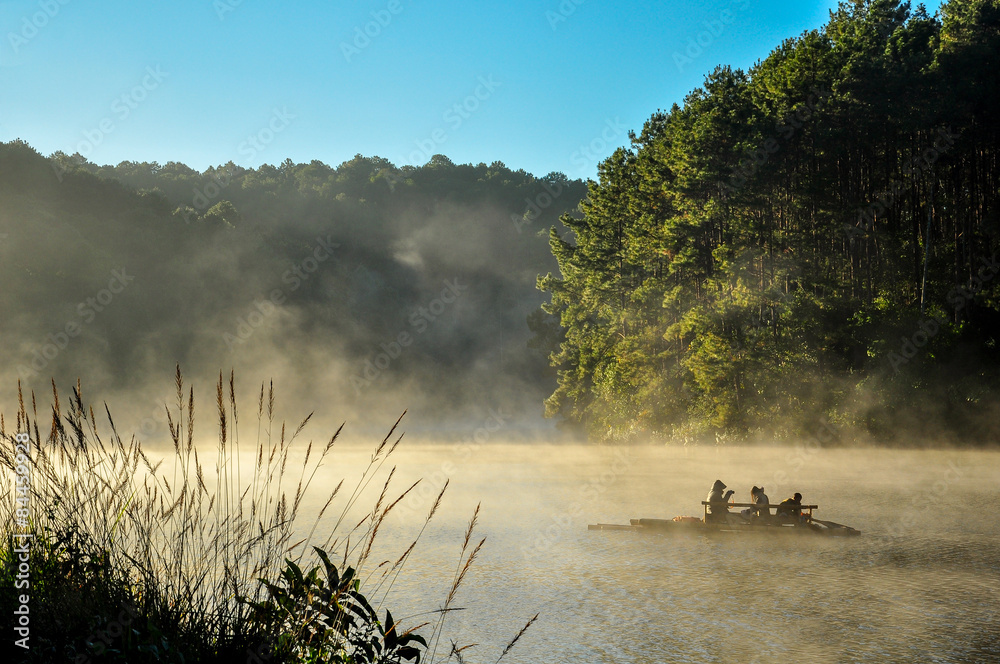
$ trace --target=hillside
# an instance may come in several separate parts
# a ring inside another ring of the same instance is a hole
[[[423,167],[397,169],[384,159],[357,157],[336,167],[317,162],[244,169],[231,163],[199,174],[181,164],[126,163],[103,167],[59,153],[47,159],[21,142],[0,145],[0,274],[5,286],[0,297],[3,383],[13,388],[17,379],[36,389],[47,389],[51,376],[64,385],[82,377],[91,390],[126,391],[143,416],[158,406],[169,392],[175,362],[190,375],[206,378],[231,368],[255,381],[272,377],[294,387],[295,397],[335,418],[378,411],[377,423],[411,408],[412,430],[431,425],[439,414],[449,421],[485,421],[491,408],[517,414],[509,422],[540,419],[541,401],[554,384],[542,353],[526,347],[531,335],[526,319],[544,299],[534,286],[538,274],[555,266],[541,231],[578,205],[586,186],[556,173],[541,179],[501,164],[457,165],[438,155]]]

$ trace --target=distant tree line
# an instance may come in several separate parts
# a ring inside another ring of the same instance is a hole
[[[437,154],[426,165],[396,167],[386,159],[359,155],[335,167],[317,161],[246,168],[231,162],[200,172],[181,163],[129,162],[102,166],[60,151],[46,158],[22,141],[0,144],[0,333],[6,342],[0,350],[0,371],[11,385],[20,377],[27,387],[84,377],[94,388],[117,387],[139,393],[150,376],[160,377],[179,361],[192,375],[234,366],[248,375],[287,370],[311,400],[323,397],[335,412],[367,412],[378,401],[392,418],[409,406],[416,424],[435,422],[440,408],[457,417],[485,417],[491,408],[541,417],[543,397],[555,386],[543,348],[529,348],[529,315],[536,321],[545,296],[534,287],[538,274],[555,268],[545,233],[561,214],[578,208],[587,186],[558,172],[539,177],[500,163],[456,164]],[[102,290],[123,267],[130,280],[127,287],[102,300]],[[439,295],[450,283],[462,296],[440,309]],[[394,350],[401,336],[412,340],[403,353]],[[422,306],[429,313],[414,324]]]

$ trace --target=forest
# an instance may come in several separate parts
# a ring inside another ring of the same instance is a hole
[[[446,430],[457,422],[481,424],[499,407],[507,419],[506,434],[542,420],[542,400],[556,385],[543,350],[530,347],[529,318],[540,319],[543,296],[534,286],[538,274],[557,267],[547,245],[547,228],[580,204],[586,185],[555,172],[540,178],[499,162],[461,165],[437,154],[426,165],[396,167],[384,158],[359,156],[334,167],[318,161],[243,168],[232,162],[199,172],[178,162],[95,165],[78,154],[42,156],[27,143],[16,141],[0,145],[0,321],[2,372],[7,389],[51,390],[50,379],[67,389],[81,377],[95,395],[133,406],[135,428],[152,437],[166,435],[162,404],[177,362],[193,378],[212,382],[220,370],[276,379],[291,396],[333,421],[365,413],[364,426],[374,427],[410,408],[411,431]]]
[[[21,140],[0,145],[0,263],[4,377],[34,387],[88,376],[95,387],[126,391],[143,413],[157,408],[164,386],[148,384],[147,376],[169,376],[178,362],[193,376],[229,368],[291,378],[296,389],[344,414],[378,411],[383,420],[411,407],[418,431],[483,420],[500,407],[525,429],[545,430],[542,412],[570,434],[601,441],[652,440],[693,442],[810,437],[827,445],[862,440],[904,445],[951,441],[972,444],[996,442],[1000,410],[998,266],[1000,94],[994,70],[1000,63],[1000,4],[993,0],[951,0],[936,14],[897,0],[841,2],[824,27],[787,40],[747,71],[719,65],[680,103],[654,113],[585,183],[554,172],[541,177],[499,163],[456,164],[442,154],[417,167],[359,155],[335,167],[318,161],[246,167],[230,162],[200,172],[178,162],[101,165],[59,151],[46,158]]]
[[[582,427],[595,439],[629,439],[640,435],[687,440],[811,436],[825,443],[860,438],[904,445],[950,440],[976,444],[998,440],[998,300],[1000,97],[1000,3],[987,0],[949,0],[937,15],[896,0],[841,2],[824,27],[787,40],[747,71],[719,65],[680,103],[652,115],[630,143],[603,162],[579,214],[561,217],[573,238],[554,226],[549,241],[560,268],[538,279],[539,288],[551,295],[542,332],[558,374],[558,387],[546,402],[546,413]]]

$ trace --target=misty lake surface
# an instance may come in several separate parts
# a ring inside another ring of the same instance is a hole
[[[384,606],[411,625],[436,618],[430,612],[442,605],[454,576],[465,527],[477,503],[482,504],[477,533],[488,540],[455,601],[464,610],[449,614],[439,650],[447,653],[451,642],[480,644],[463,653],[469,662],[495,662],[506,643],[535,612],[541,615],[504,661],[513,663],[806,662],[1000,662],[1000,530],[996,511],[1000,490],[1000,453],[975,451],[832,450],[767,447],[601,447],[578,445],[485,444],[473,447],[404,443],[393,458],[399,492],[417,478],[425,478],[423,492],[403,501],[383,526],[376,548],[377,559],[397,559],[413,539],[446,476],[451,482],[444,502],[388,596]],[[860,528],[861,538],[766,537],[716,534],[683,536],[587,530],[588,523],[628,523],[630,518],[702,514],[701,502],[717,477],[737,491],[736,500],[747,501],[751,485],[763,485],[773,504],[799,490],[805,503],[820,505],[816,516]],[[351,447],[340,448],[316,478],[322,488],[344,478],[355,481],[371,450]],[[326,500],[317,492],[305,512]]]

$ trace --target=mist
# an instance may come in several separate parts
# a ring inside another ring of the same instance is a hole
[[[434,3],[144,3],[104,5],[40,0],[0,3],[7,30],[0,59],[7,94],[0,108],[0,432],[3,609],[19,638],[0,648],[35,661],[101,659],[183,661],[471,661],[576,664],[1000,661],[1000,522],[995,518],[1000,466],[1000,0],[952,0],[926,5],[893,0],[810,3]],[[741,518],[707,492],[721,479],[742,504],[758,486],[770,497]]]
[[[398,493],[418,479],[421,484],[394,507],[374,554],[377,560],[392,560],[413,541],[446,480],[449,486],[430,528],[422,534],[390,600],[399,612],[418,616],[435,609],[448,590],[450,576],[469,520],[479,504],[477,534],[488,542],[459,598],[461,608],[451,619],[452,636],[458,644],[479,643],[474,655],[491,662],[528,616],[542,612],[528,636],[511,654],[511,662],[763,662],[921,661],[929,651],[954,662],[991,661],[998,651],[996,522],[976,517],[991,503],[1000,475],[995,452],[972,450],[825,449],[817,445],[720,447],[599,446],[572,444],[513,445],[498,434],[473,445],[404,444],[395,452],[393,485]],[[690,534],[587,530],[589,524],[702,514],[701,502],[714,481],[721,478],[745,502],[751,486],[763,486],[774,504],[798,490],[806,503],[820,505],[815,516],[859,528],[861,537],[841,538],[761,534]],[[317,479],[317,487],[331,487],[344,477],[349,483],[368,457],[371,447],[353,445],[338,449]],[[318,510],[326,496],[321,488],[306,498],[307,514]],[[360,501],[371,505],[381,490],[376,481]]]
[[[378,432],[407,409],[409,429],[457,436],[499,411],[509,434],[553,427],[542,418],[541,402],[555,387],[544,350],[529,348],[528,318],[545,299],[535,286],[536,276],[554,268],[546,233],[562,213],[575,210],[585,193],[584,185],[559,174],[538,178],[498,163],[460,166],[439,155],[424,167],[398,169],[384,159],[358,157],[335,168],[316,162],[248,170],[229,164],[200,173],[176,163],[97,166],[78,156],[43,157],[22,142],[0,146],[0,271],[6,287],[0,296],[4,391],[12,397],[19,379],[25,391],[50,391],[50,379],[66,391],[80,378],[90,399],[112,403],[121,423],[151,439],[166,433],[163,405],[171,400],[175,365],[210,403],[219,373],[235,372],[239,386],[253,402],[261,383],[273,381],[296,419],[311,413],[330,426],[351,420],[357,430]]]

